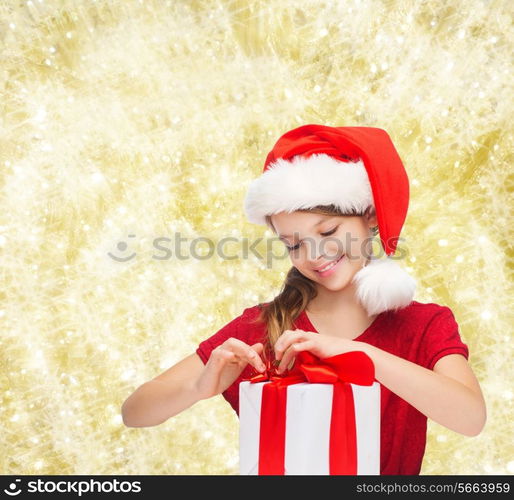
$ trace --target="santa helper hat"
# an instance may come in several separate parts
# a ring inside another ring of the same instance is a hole
[[[416,282],[396,261],[392,260],[407,213],[409,198],[409,182],[404,166],[387,132],[383,129],[371,127],[334,127],[312,124],[296,128],[282,135],[267,156],[262,175],[250,183],[244,206],[248,221],[266,226],[265,216],[281,212],[291,212],[320,205],[335,205],[345,212],[353,209],[361,213],[369,206],[373,206],[376,212],[380,239],[386,257],[381,259],[374,258],[354,276],[357,297],[370,316],[389,310],[395,310],[406,306],[413,300]]]

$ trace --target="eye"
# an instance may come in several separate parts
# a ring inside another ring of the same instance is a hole
[[[295,250],[299,248],[300,244],[300,243],[296,244],[295,246],[291,247],[286,245],[287,250],[290,252]]]
[[[324,233],[319,233],[324,237],[326,237],[331,235],[335,233],[339,226],[336,226],[336,227],[329,231]],[[290,252],[298,249],[301,243],[301,242],[292,247],[285,245],[288,251]]]
[[[327,232],[323,233],[320,234],[323,236],[329,236],[333,234],[334,234],[338,227],[337,225],[335,228]]]

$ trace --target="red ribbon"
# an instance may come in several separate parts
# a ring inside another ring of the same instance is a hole
[[[248,379],[252,383],[270,381],[263,386],[261,408],[259,454],[259,475],[284,475],[287,395],[287,386],[304,382],[334,384],[330,432],[329,471],[331,475],[355,475],[357,471],[357,451],[355,413],[352,389],[349,384],[371,386],[374,381],[374,364],[367,354],[359,350],[321,359],[309,352],[303,351],[298,354],[293,370],[284,375],[278,375],[268,362],[265,373],[256,375]]]

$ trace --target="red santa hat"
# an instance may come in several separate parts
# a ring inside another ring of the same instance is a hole
[[[248,221],[266,226],[265,216],[281,212],[290,212],[322,205],[334,205],[346,213],[363,213],[368,206],[375,207],[380,241],[386,255],[385,259],[373,259],[354,276],[358,298],[370,316],[388,310],[405,307],[412,301],[416,285],[415,281],[396,261],[392,260],[407,213],[409,198],[409,182],[403,163],[386,130],[372,127],[334,127],[312,124],[296,128],[282,135],[267,156],[262,175],[250,184],[244,205]]]

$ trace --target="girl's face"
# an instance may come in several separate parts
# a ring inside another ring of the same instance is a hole
[[[375,212],[361,216],[335,216],[296,211],[291,213],[283,212],[272,215],[271,220],[278,236],[284,243],[288,249],[292,264],[306,277],[330,290],[336,291],[344,288],[350,283],[353,277],[367,262],[371,254],[371,246],[372,236],[369,228],[377,225]]]

